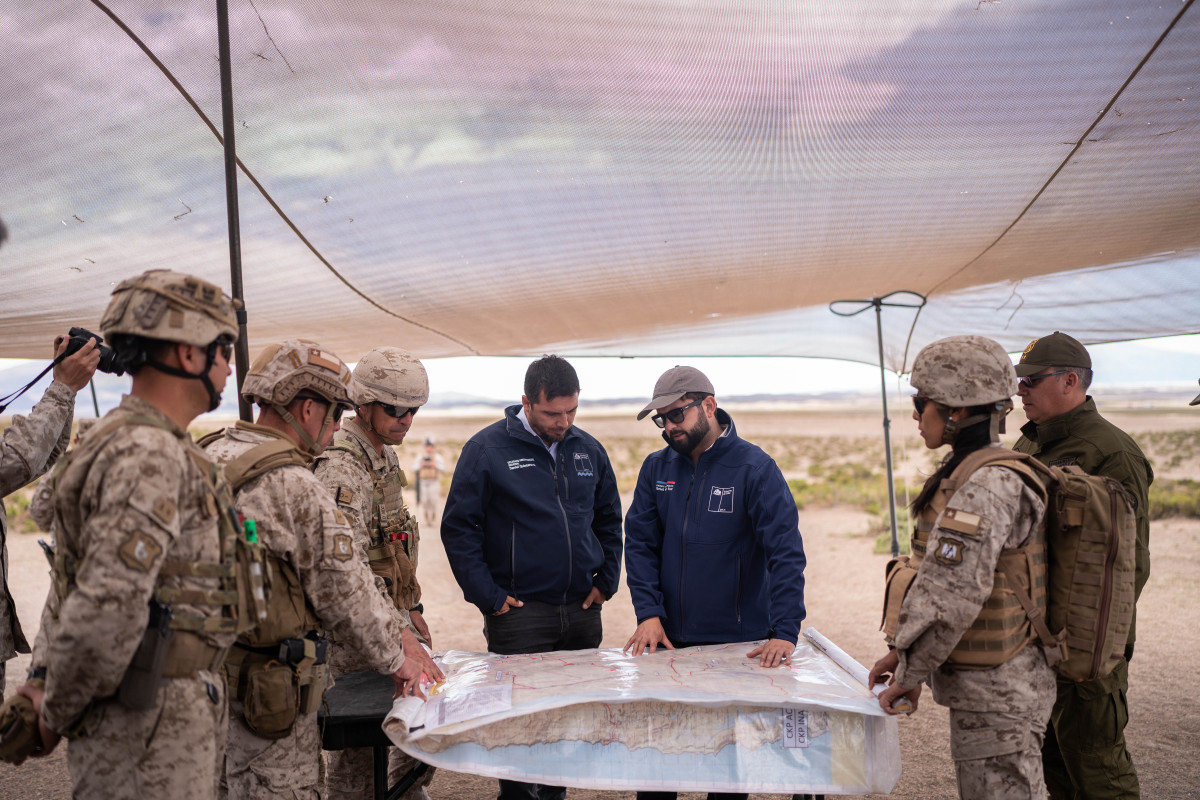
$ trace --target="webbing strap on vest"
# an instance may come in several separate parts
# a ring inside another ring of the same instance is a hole
[[[229,462],[223,467],[226,479],[235,493],[248,482],[274,469],[291,465],[307,467],[312,459],[299,450],[294,443],[286,439],[275,439],[255,446]]]

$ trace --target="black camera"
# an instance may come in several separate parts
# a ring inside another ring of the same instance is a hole
[[[118,363],[116,354],[112,348],[103,344],[103,338],[85,329],[78,327],[73,327],[69,330],[67,347],[61,358],[66,358],[79,350],[91,339],[95,339],[97,343],[97,348],[100,354],[100,360],[97,367],[100,371],[118,376],[124,374],[124,370]]]

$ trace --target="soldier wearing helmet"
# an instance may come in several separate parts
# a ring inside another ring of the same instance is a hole
[[[216,792],[216,770],[225,743],[225,683],[219,669],[246,615],[231,576],[236,573],[228,491],[211,463],[185,430],[195,417],[216,405],[230,371],[228,360],[237,329],[234,302],[219,287],[191,275],[156,269],[118,284],[100,326],[132,380],[131,392],[90,431],[58,469],[53,494],[56,542],[53,581],[33,654],[31,680],[18,690],[39,710],[42,753],[52,750],[61,734],[70,738],[67,757],[75,797],[138,797],[150,790],[158,797],[212,798]]]
[[[891,675],[890,686],[879,696],[881,707],[896,714],[893,704],[904,696],[916,708],[923,683],[930,683],[935,701],[950,708],[951,749],[961,798],[1036,798],[1045,796],[1041,757],[1043,735],[1054,699],[1054,673],[1009,582],[1016,581],[1025,587],[1044,587],[1044,520],[1046,493],[1028,466],[1005,459],[999,438],[1017,386],[1016,375],[1002,346],[981,336],[953,336],[931,343],[917,355],[910,379],[919,434],[929,450],[948,444],[953,448],[913,502],[912,555],[890,563],[883,626],[892,649],[872,667],[870,683]],[[1044,589],[1029,589],[1035,604],[1044,607]]]
[[[228,741],[221,786],[222,796],[256,799],[319,794],[320,734],[316,720],[327,678],[328,632],[356,648],[364,668],[392,674],[399,694],[422,696],[419,686],[422,671],[439,674],[424,650],[408,659],[402,644],[404,622],[377,591],[371,571],[355,555],[350,522],[308,467],[314,455],[321,452],[338,430],[342,409],[353,406],[355,387],[351,371],[338,357],[314,342],[297,339],[267,346],[254,361],[243,384],[243,395],[261,407],[256,424],[241,421],[204,445],[235,490],[237,506],[262,550],[263,571],[271,592],[255,628],[239,636],[224,665],[230,691]]]
[[[393,446],[402,443],[420,406],[427,402],[429,393],[428,377],[420,361],[403,349],[385,346],[368,350],[353,368],[357,394],[354,417],[347,419],[331,445],[315,462],[314,474],[334,496],[339,510],[347,517],[355,537],[355,554],[375,572],[377,585],[405,624],[409,646],[417,646],[413,633],[429,646],[432,638],[422,615],[421,589],[416,577],[419,537],[418,522],[405,503],[402,490],[408,484]],[[372,797],[372,753],[369,747],[328,752],[327,797],[331,800]],[[365,668],[364,657],[353,642],[335,636],[330,659],[331,671],[336,675]],[[394,748],[389,751],[389,785],[420,763]],[[427,797],[424,787],[433,777],[430,769],[404,797],[417,798]]]

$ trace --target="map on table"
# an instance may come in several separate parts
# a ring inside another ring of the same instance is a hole
[[[412,698],[397,700],[383,727],[390,739],[411,756],[449,770],[551,785],[618,790],[856,793],[889,792],[901,773],[896,719],[882,712],[874,695],[828,655],[802,638],[788,667],[765,669],[746,656],[756,642],[696,647],[633,657],[615,649],[583,650],[509,656],[449,651],[438,657],[447,679],[423,702]]]

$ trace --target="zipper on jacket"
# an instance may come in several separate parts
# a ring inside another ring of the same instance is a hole
[[[741,621],[740,601],[741,597],[740,592],[741,579],[742,575],[741,568],[741,557],[740,553],[735,559],[736,578],[735,583],[735,614],[736,620],[740,629]]]
[[[558,477],[558,460],[552,457],[552,474],[555,490],[555,496],[563,518],[568,559],[567,579],[562,598],[562,604],[566,604],[573,574],[573,552],[569,519],[562,501]],[[563,457],[564,475],[565,473],[565,457],[560,443],[559,455]]]
[[[516,598],[516,565],[515,561],[516,543],[516,525],[514,520],[512,524],[512,531],[510,541],[510,595]]]

